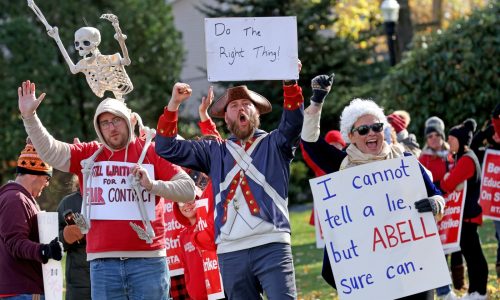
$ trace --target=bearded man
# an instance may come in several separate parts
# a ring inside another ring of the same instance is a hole
[[[215,236],[220,269],[225,290],[229,299],[260,299],[260,295],[263,291],[269,299],[297,299],[293,261],[290,242],[290,226],[288,208],[288,190],[291,162],[298,144],[303,120],[303,101],[302,90],[294,81],[284,81],[284,109],[278,128],[268,133],[259,129],[261,115],[271,112],[271,103],[263,96],[250,90],[245,86],[230,87],[210,108],[211,117],[223,118],[231,134],[227,140],[177,140],[178,107],[191,96],[192,92],[188,84],[176,83],[173,89],[172,96],[158,123],[155,151],[162,157],[176,164],[208,174],[213,183]]]

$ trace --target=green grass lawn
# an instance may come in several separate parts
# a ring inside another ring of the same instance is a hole
[[[292,234],[292,248],[294,259],[297,286],[299,299],[309,300],[312,299],[337,299],[337,295],[333,288],[325,283],[321,276],[321,272],[323,253],[323,249],[316,249],[314,227],[309,225],[310,210],[306,210],[302,212],[291,212]],[[491,299],[500,299],[500,290],[496,280],[495,264],[497,243],[495,237],[495,231],[493,223],[489,220],[485,220],[484,224],[480,229],[480,234],[484,253],[488,262],[489,269],[488,292]],[[464,294],[457,291],[456,294]]]

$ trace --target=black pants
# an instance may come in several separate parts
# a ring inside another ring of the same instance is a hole
[[[478,225],[473,223],[463,222],[462,225],[460,245],[462,253],[467,265],[469,284],[468,292],[470,293],[477,292],[482,295],[485,295],[487,291],[488,269],[487,262],[483,253],[477,230]]]

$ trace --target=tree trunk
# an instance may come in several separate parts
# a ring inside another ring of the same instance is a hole
[[[410,44],[412,40],[413,36],[413,26],[411,18],[411,10],[409,5],[408,0],[399,0],[400,8],[399,15],[398,28],[397,26],[398,47],[399,51],[396,52],[396,57],[397,57],[396,61],[399,62],[401,58],[403,52],[409,50]]]
[[[432,5],[432,23],[433,21],[436,25],[436,29],[441,28],[442,24],[442,0],[433,0]]]

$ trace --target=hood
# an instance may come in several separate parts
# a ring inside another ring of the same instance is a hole
[[[188,219],[181,213],[179,206],[177,202],[174,202],[174,204],[173,208],[175,217],[180,224],[188,228],[192,226]]]
[[[133,128],[131,120],[132,113],[130,109],[126,105],[123,101],[111,98],[106,98],[105,100],[101,101],[96,110],[94,117],[94,127],[98,137],[99,141],[107,148],[112,151],[114,151],[117,149],[112,149],[105,141],[99,128],[98,119],[99,115],[103,113],[107,112],[122,118],[126,121],[129,131],[129,135],[127,145],[132,141],[133,137]]]

